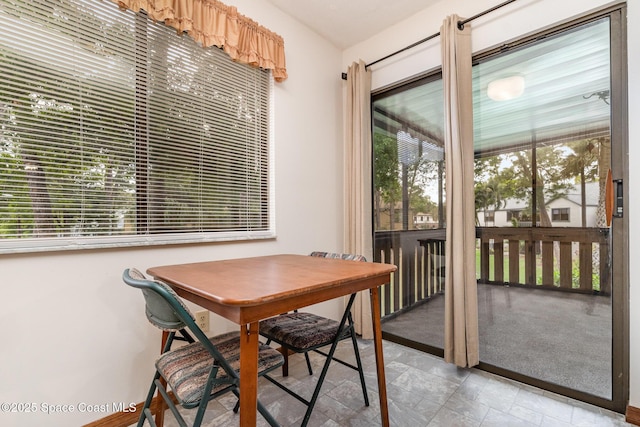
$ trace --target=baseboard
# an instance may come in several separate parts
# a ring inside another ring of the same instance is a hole
[[[135,424],[138,420],[143,406],[143,402],[136,405],[136,412],[119,412],[112,414],[100,419],[87,424],[82,427],[127,427]],[[155,409],[154,412],[155,415]]]
[[[84,425],[83,427],[127,427],[137,423],[140,416],[140,412],[144,406],[144,402],[141,402],[136,405],[135,410],[131,410],[130,412],[118,412]],[[158,398],[157,396],[153,398],[151,405],[151,411],[154,416],[157,414]],[[176,400],[172,392],[168,393],[173,400],[176,404]],[[164,406],[166,410],[166,404]],[[165,402],[160,401],[161,403]]]
[[[631,406],[627,406],[627,408],[625,416],[626,422],[639,426],[640,426],[640,408],[633,407]]]

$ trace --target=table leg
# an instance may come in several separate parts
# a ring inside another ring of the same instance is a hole
[[[255,426],[257,421],[257,385],[258,363],[258,337],[259,323],[255,322],[241,326],[240,351],[240,426]]]
[[[381,317],[379,301],[379,287],[375,287],[370,289],[371,308],[375,351],[378,382],[378,386],[380,402],[381,422],[383,427],[389,427],[389,417],[387,397],[386,382],[384,367],[381,326],[380,319]]]

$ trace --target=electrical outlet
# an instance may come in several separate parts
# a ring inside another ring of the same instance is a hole
[[[209,318],[210,320],[209,311],[207,310],[203,310],[195,313],[196,324],[198,325],[203,332],[208,332],[209,330]]]

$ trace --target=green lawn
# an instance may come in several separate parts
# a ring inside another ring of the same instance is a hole
[[[523,255],[521,254],[519,258],[519,283],[525,283],[525,260]],[[489,280],[495,280],[494,274],[495,270],[494,265],[494,261],[495,257],[492,252],[489,257]],[[476,249],[476,278],[479,279],[480,277],[480,249]],[[504,254],[504,279],[509,279],[508,275],[509,269],[509,259],[508,254]]]
[[[572,267],[572,288],[579,288],[579,281],[580,277],[578,260],[574,260]],[[525,259],[523,254],[520,254],[519,259],[519,283],[526,284],[525,275]],[[542,284],[542,274],[541,261],[540,257],[536,257],[536,284]],[[492,252],[489,257],[489,280],[495,280],[495,270],[494,266],[495,257]],[[598,272],[594,271],[592,275],[593,290],[597,292],[600,288],[600,277]],[[504,254],[504,279],[508,281],[512,281],[509,277],[509,258],[508,254]],[[476,278],[480,279],[480,249],[476,249]],[[554,285],[559,287],[559,271],[554,271]]]

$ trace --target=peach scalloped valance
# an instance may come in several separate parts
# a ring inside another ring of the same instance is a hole
[[[271,69],[275,80],[281,82],[287,78],[286,66],[284,50],[284,41],[282,37],[239,13],[235,7],[226,5],[216,0],[111,0],[119,4],[120,8],[136,11],[145,10],[149,17],[157,21],[161,21],[174,28],[180,33],[185,32],[204,47],[216,46],[221,48],[234,60],[267,69]]]

